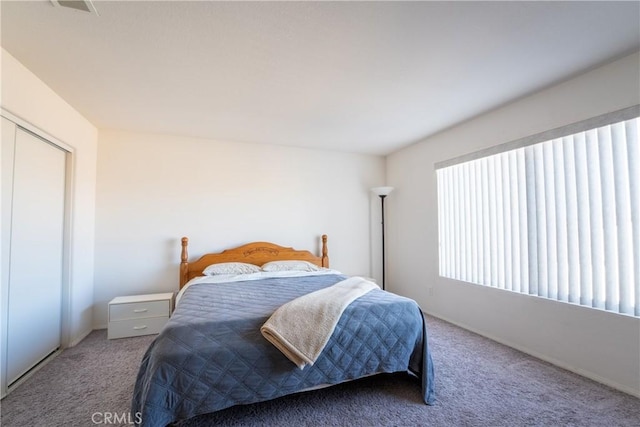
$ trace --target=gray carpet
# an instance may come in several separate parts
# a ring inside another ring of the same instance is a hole
[[[201,416],[179,423],[179,427],[224,426],[535,426],[604,426],[609,427],[640,426],[640,400],[556,367],[432,317],[427,317],[430,334],[429,340],[435,362],[437,404],[428,407],[420,401],[420,388],[417,380],[404,374],[377,376],[324,389],[285,397],[268,402],[231,408],[217,413]],[[143,353],[153,336],[108,341],[104,330],[93,332],[77,346],[65,351],[1,401],[1,426],[93,426],[95,420],[103,425],[127,425],[127,421],[113,424],[114,419],[105,420],[105,414],[116,413],[121,417],[128,412],[137,368]]]

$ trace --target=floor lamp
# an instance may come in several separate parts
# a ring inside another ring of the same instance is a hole
[[[380,197],[381,201],[381,212],[382,244],[382,289],[385,290],[385,238],[384,215],[384,201],[387,195],[389,195],[394,187],[384,186],[382,187],[377,187],[370,189],[373,193]]]

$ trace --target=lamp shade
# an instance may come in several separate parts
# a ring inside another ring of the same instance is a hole
[[[379,196],[386,196],[390,194],[393,191],[394,187],[386,186],[383,186],[379,187],[375,187],[370,190],[375,194]]]

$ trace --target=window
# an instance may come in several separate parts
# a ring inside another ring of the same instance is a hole
[[[493,148],[483,152],[437,164],[439,236],[439,269],[440,276],[640,317],[640,155],[639,126],[640,107],[636,106],[628,109]]]

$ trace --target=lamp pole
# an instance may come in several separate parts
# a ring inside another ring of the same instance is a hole
[[[385,290],[385,281],[386,277],[385,272],[385,237],[384,214],[384,203],[386,196],[382,194],[379,196],[381,200],[381,224],[382,232],[381,236],[382,250],[382,289]]]
[[[393,187],[384,186],[386,187],[376,187],[371,189],[372,192],[380,197],[381,203],[381,224],[382,232],[381,236],[382,248],[382,289],[385,290],[386,273],[385,252],[385,237],[384,214],[384,202],[386,197],[390,194],[393,189]]]

